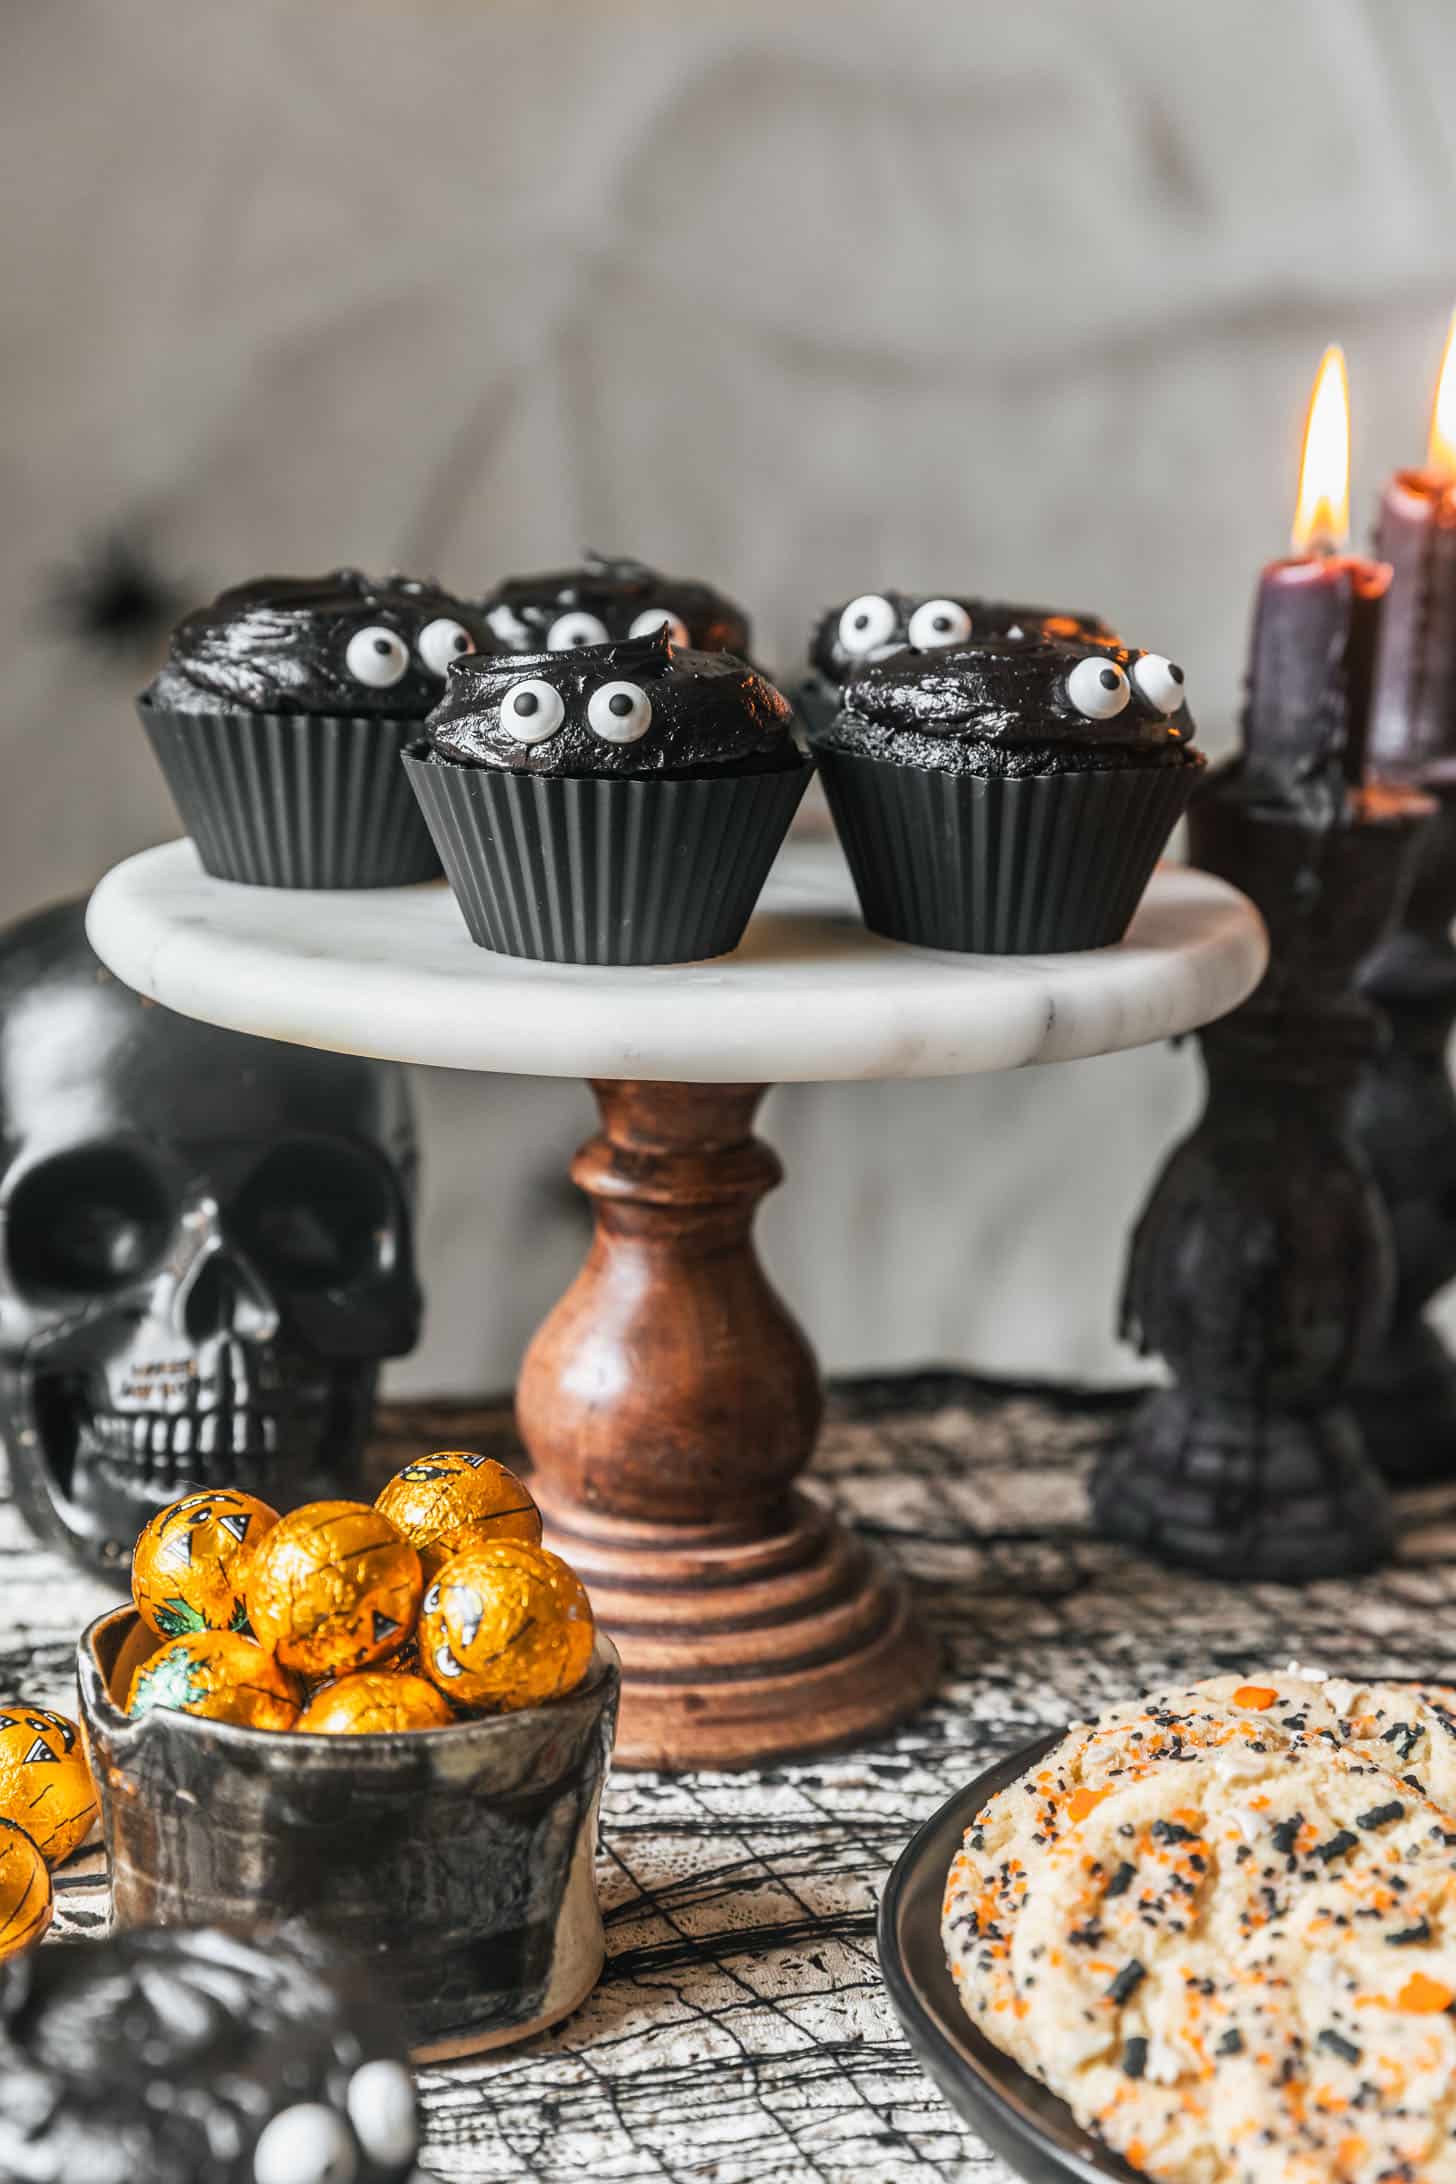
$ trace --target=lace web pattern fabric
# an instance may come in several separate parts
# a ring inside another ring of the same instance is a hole
[[[907,2050],[879,1983],[872,1931],[887,1869],[922,1820],[997,1754],[1152,1684],[1296,1657],[1318,1666],[1456,1678],[1456,1486],[1406,1498],[1400,1559],[1377,1578],[1290,1588],[1223,1586],[1163,1571],[1087,1535],[1084,1478],[1095,1453],[1126,1417],[1130,1398],[1000,1386],[953,1373],[839,1383],[812,1475],[845,1513],[911,1573],[946,1654],[937,1700],[895,1736],[855,1753],[742,1774],[616,1775],[606,1793],[599,1873],[610,1957],[599,1989],[567,2025],[513,2052],[422,2072],[428,2171],[466,2184],[922,2184],[953,2175],[999,2184],[1008,2173],[946,2108]],[[110,1600],[105,1589],[35,1548],[8,1503],[0,1508],[0,1690],[72,1709],[75,1632]],[[511,1453],[509,1410],[411,1406],[385,1414],[375,1455],[381,1478],[424,1447],[464,1445]],[[106,1925],[104,1860],[93,1850],[58,1874],[56,1931],[84,1936]]]

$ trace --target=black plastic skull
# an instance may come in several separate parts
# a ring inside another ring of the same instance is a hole
[[[35,1533],[110,1574],[122,1574],[137,1534],[155,1510],[191,1487],[232,1482],[282,1507],[356,1489],[379,1361],[413,1347],[421,1310],[413,1259],[413,1134],[405,1079],[397,1067],[262,1041],[201,1025],[141,999],[107,973],[86,942],[81,903],[42,911],[0,936],[0,1421],[18,1504]]]

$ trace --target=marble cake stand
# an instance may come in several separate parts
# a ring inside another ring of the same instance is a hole
[[[101,881],[87,926],[98,955],[129,985],[173,1009],[240,1031],[328,1049],[475,1071],[588,1077],[603,1127],[577,1154],[571,1174],[595,1205],[596,1235],[581,1273],[534,1338],[522,1366],[516,1406],[550,1540],[580,1571],[625,1663],[619,1761],[632,1766],[734,1766],[830,1746],[883,1729],[919,1704],[934,1677],[934,1654],[896,1579],[796,1481],[810,1458],[820,1416],[820,1381],[808,1343],[763,1276],[749,1234],[756,1204],[783,1173],[751,1123],[769,1083],[976,1073],[1097,1055],[1188,1031],[1235,1007],[1262,975],[1266,948],[1257,915],[1227,884],[1185,869],[1160,870],[1123,945],[1083,954],[1016,959],[963,957],[885,943],[864,930],[836,844],[792,842],[780,859],[742,945],[731,957],[689,966],[605,969],[536,964],[476,949],[445,886],[309,895],[213,881],[183,841],[137,855]]]

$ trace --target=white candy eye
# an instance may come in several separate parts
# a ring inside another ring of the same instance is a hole
[[[841,614],[837,637],[843,650],[855,657],[862,656],[893,639],[896,625],[896,613],[889,600],[879,595],[863,595],[848,604]]]
[[[345,2099],[349,2118],[366,2153],[378,2163],[393,2166],[412,2160],[419,2144],[414,2088],[408,2072],[399,2062],[383,2058],[363,2064],[350,2081]]]
[[[500,603],[488,611],[487,620],[494,633],[510,648],[523,651],[530,650],[532,645],[532,635],[528,626],[508,604]]]
[[[1185,702],[1185,681],[1183,669],[1160,655],[1143,654],[1133,663],[1132,674],[1140,693],[1159,712],[1167,718],[1180,710]]]
[[[370,626],[354,632],[347,646],[345,661],[348,672],[357,682],[372,688],[388,688],[399,682],[408,670],[410,662],[409,651],[401,637],[394,631],[383,626]]]
[[[1127,677],[1119,666],[1104,656],[1084,658],[1070,673],[1067,680],[1067,691],[1073,705],[1085,716],[1092,719],[1110,719],[1120,713],[1130,702],[1131,692]]]
[[[457,621],[448,617],[440,617],[433,620],[421,630],[416,641],[419,655],[427,669],[437,676],[444,677],[452,661],[474,651],[474,642],[468,631]]]
[[[934,599],[922,603],[910,618],[908,632],[910,645],[922,651],[965,642],[973,634],[971,617],[960,603],[945,599]]]
[[[442,1642],[436,1649],[432,1657],[434,1668],[437,1675],[453,1680],[463,1674],[462,1666],[447,1643]]]
[[[558,617],[551,625],[547,633],[546,644],[548,651],[568,650],[605,643],[608,639],[608,630],[599,618],[585,611],[574,610]]]
[[[506,695],[501,707],[501,725],[514,740],[524,745],[534,745],[546,741],[559,730],[565,715],[564,701],[560,692],[552,685],[540,679],[530,678],[515,684]]]
[[[645,609],[635,617],[628,631],[631,637],[640,637],[652,634],[665,627],[672,644],[685,648],[690,646],[690,633],[682,620],[665,608]]]
[[[630,681],[613,681],[600,686],[592,693],[588,703],[588,723],[594,734],[602,740],[615,745],[631,744],[646,735],[652,716],[651,702],[644,690]]]
[[[254,2150],[254,2184],[354,2184],[358,2169],[355,2141],[344,2119],[320,2102],[294,2106],[269,2119]]]
[[[425,1594],[422,1603],[422,1612],[433,1612],[439,1608],[441,1595],[438,1581],[431,1585]]]

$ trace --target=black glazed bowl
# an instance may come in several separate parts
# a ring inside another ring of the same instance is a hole
[[[620,1686],[618,1653],[599,1632],[589,1676],[574,1693],[540,1706],[427,1731],[362,1737],[256,1731],[161,1708],[132,1721],[121,1709],[134,1669],[160,1644],[129,1605],[100,1616],[78,1641],[78,1675],[84,1736],[100,1797],[117,1924],[256,1926],[300,1915],[350,1950],[387,1986],[404,2009],[415,2059],[432,2060],[506,2045],[560,2020],[585,2000],[600,1972],[605,1950],[594,1875],[598,1804],[610,1757]]]
[[[990,1797],[1028,1770],[1061,1739],[1060,1731],[1010,1754],[956,1793],[917,1833],[892,1870],[881,1901],[877,1933],[878,1955],[887,1991],[912,2048],[948,2102],[1018,2174],[1036,2184],[1147,2184],[1126,2163],[1081,2128],[1063,2102],[988,2041],[963,2010],[946,1962],[939,1930],[948,1869],[971,1819]]]

